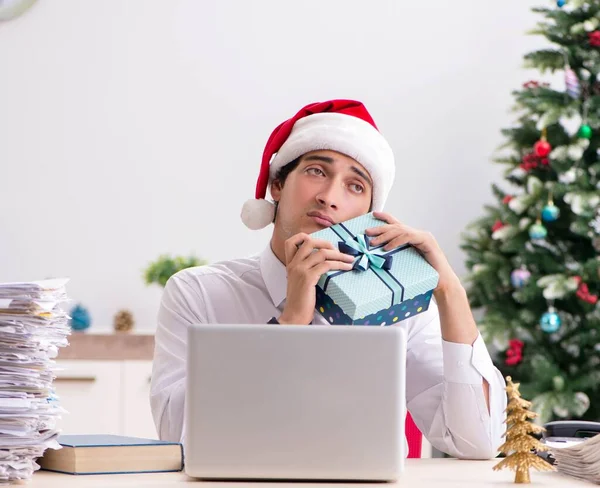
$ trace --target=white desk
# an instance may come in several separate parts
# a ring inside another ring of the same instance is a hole
[[[482,461],[466,461],[454,459],[408,459],[402,479],[397,484],[373,483],[294,483],[272,482],[266,483],[256,482],[195,482],[209,488],[278,488],[284,486],[292,488],[337,488],[386,487],[397,486],[405,488],[416,487],[421,488],[438,487],[449,488],[514,487],[514,471],[493,471],[492,467],[500,460]],[[87,487],[100,488],[123,487],[177,487],[196,481],[187,477],[183,472],[175,473],[147,474],[75,476],[39,471],[34,474],[32,481],[28,486],[36,488],[80,488]],[[596,485],[564,476],[556,472],[538,472],[530,469],[531,484],[526,486],[545,488],[550,487],[591,487]]]

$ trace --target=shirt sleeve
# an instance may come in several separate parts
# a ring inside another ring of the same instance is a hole
[[[506,402],[505,383],[501,374],[494,366],[480,333],[472,345],[443,341],[437,308],[432,301],[430,312],[415,321],[409,329],[407,359],[407,407],[417,426],[434,447],[454,457],[465,459],[490,459],[496,456],[503,439]],[[488,411],[483,390],[483,378],[488,382],[490,407]]]
[[[170,278],[165,287],[161,301],[158,314],[150,393],[150,401],[152,413],[159,439],[184,443],[185,428],[184,421],[186,376],[187,332],[189,324],[206,323],[206,315],[202,298],[197,291],[193,290],[183,278],[177,274]]]

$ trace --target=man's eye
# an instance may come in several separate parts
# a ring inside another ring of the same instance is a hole
[[[315,175],[324,175],[323,171],[321,169],[317,168],[308,168],[307,171],[308,172]]]
[[[364,192],[364,188],[362,185],[358,184],[353,184],[349,186],[351,186],[351,189],[357,193],[361,193]]]

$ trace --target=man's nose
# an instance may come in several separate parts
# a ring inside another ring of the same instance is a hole
[[[337,185],[333,184],[328,184],[322,191],[317,194],[316,198],[320,205],[326,207],[337,208],[339,203],[340,195],[340,190]]]

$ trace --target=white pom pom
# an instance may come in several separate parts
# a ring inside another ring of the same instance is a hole
[[[266,227],[273,222],[275,215],[275,205],[272,203],[264,199],[253,199],[245,202],[242,209],[241,218],[245,225],[252,230],[258,230]]]

